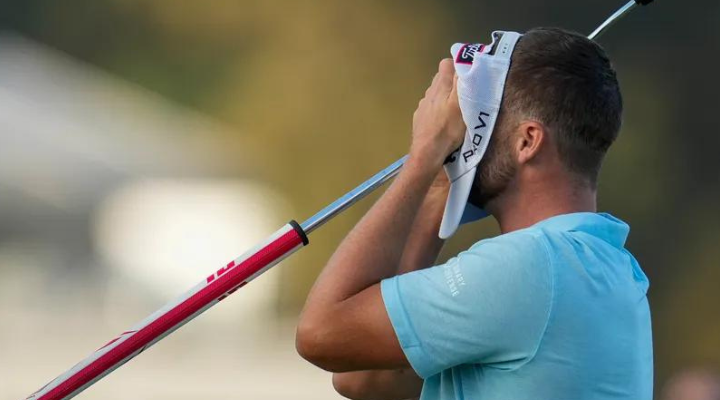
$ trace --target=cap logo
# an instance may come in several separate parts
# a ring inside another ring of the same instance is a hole
[[[465,163],[469,161],[471,157],[475,155],[482,141],[484,136],[479,132],[475,132],[471,140],[472,146],[470,149],[462,153],[462,156]],[[489,113],[480,110],[478,117],[479,124],[472,129],[475,131],[484,128],[488,126],[484,118],[490,117]],[[445,165],[453,163],[457,161],[457,156],[460,151],[460,148],[452,153],[445,159],[444,164]]]
[[[481,133],[475,132],[472,138],[472,147],[468,150],[463,153],[463,158],[466,163],[470,160],[469,159],[475,155],[483,139],[483,135]],[[481,110],[478,117],[480,124],[473,129],[476,130],[488,127],[483,117],[488,117],[491,115]]]
[[[473,63],[475,56],[478,51],[482,52],[484,48],[484,45],[478,44],[466,44],[459,51],[456,59],[456,63],[467,64],[471,65]]]
[[[483,111],[480,111],[478,118],[478,120],[480,124],[473,129],[475,130],[479,130],[477,129],[485,128],[487,125],[484,119],[484,117],[488,117],[491,115]]]

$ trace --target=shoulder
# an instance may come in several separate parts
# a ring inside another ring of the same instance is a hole
[[[475,259],[479,261],[498,263],[508,266],[528,267],[532,266],[546,271],[551,265],[550,254],[548,248],[546,234],[543,230],[531,227],[479,241],[466,251],[459,254],[457,258]]]
[[[504,366],[508,368],[516,368],[529,361],[537,351],[547,326],[554,303],[555,293],[555,280],[553,266],[545,244],[545,239],[542,231],[535,229],[525,229],[478,242],[465,252],[460,253],[454,261],[447,265],[455,265],[451,278],[462,274],[467,290],[461,291],[460,298],[467,304],[471,304],[475,314],[483,315],[483,318],[476,318],[476,331],[498,330],[493,337],[499,347],[523,355],[514,362]],[[491,358],[482,361],[491,363],[501,361]]]
[[[487,291],[499,291],[504,296],[517,296],[537,302],[536,305],[549,305],[554,287],[554,273],[550,255],[547,249],[546,240],[542,231],[538,229],[530,228],[512,232],[478,242],[446,264],[462,271],[469,282],[473,282],[483,287]]]

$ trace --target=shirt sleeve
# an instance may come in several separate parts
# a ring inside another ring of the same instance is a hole
[[[383,301],[399,341],[413,369],[424,379],[450,368],[463,364],[485,364],[504,369],[514,369],[531,359],[537,351],[550,314],[553,290],[552,268],[547,251],[541,237],[528,233],[515,233],[480,242],[443,265],[408,273],[381,282]]]

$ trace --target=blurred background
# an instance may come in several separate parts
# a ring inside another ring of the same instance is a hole
[[[525,30],[535,26],[559,26],[589,33],[624,0],[487,1],[483,0],[313,1],[25,0],[0,3],[0,399],[21,399],[293,218],[302,220],[407,152],[413,110],[442,58],[454,42],[487,42],[492,29]],[[720,137],[714,132],[720,86],[720,2],[707,0],[686,3],[662,0],[618,24],[601,40],[618,70],[626,103],[625,126],[606,163],[601,180],[600,206],[632,224],[629,246],[651,279],[650,298],[654,321],[657,399],[720,400],[717,369],[720,365]],[[270,399],[336,399],[328,375],[303,362],[294,352],[294,325],[308,288],[336,245],[376,198],[375,194],[312,235],[310,246],[80,395],[85,399],[180,399],[225,398]],[[443,258],[470,245],[477,237],[498,234],[493,221],[465,227],[447,246]]]

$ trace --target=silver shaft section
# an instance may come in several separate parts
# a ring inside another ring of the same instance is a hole
[[[380,186],[398,174],[401,168],[404,164],[408,156],[404,156],[360,185],[329,205],[317,213],[301,224],[302,229],[308,234],[324,224],[335,216],[360,200]]]
[[[594,40],[600,36],[608,29],[628,13],[634,9],[637,5],[636,0],[630,0],[628,3],[618,10],[612,15],[604,22],[593,32],[587,37],[591,40]]]
[[[383,184],[398,174],[407,159],[407,155],[378,173],[354,189],[332,203],[301,224],[302,229],[308,234],[327,222],[335,216],[354,204]],[[627,4],[622,7],[611,16],[593,32],[588,37],[591,41],[600,36],[615,23],[637,6],[636,0],[630,0]]]

